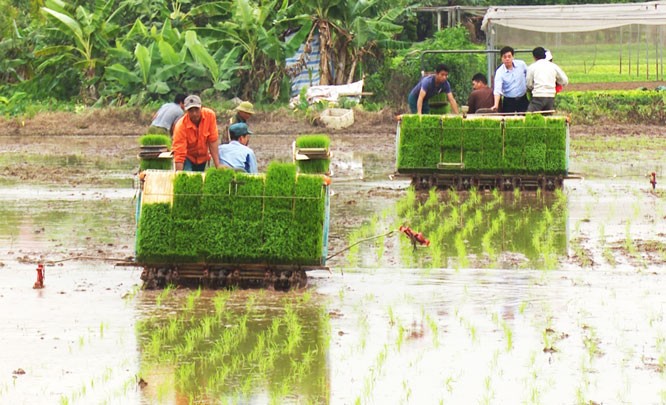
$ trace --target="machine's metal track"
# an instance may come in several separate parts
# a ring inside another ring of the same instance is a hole
[[[144,289],[159,289],[171,285],[178,285],[192,287],[201,287],[214,289],[221,288],[265,288],[279,290],[301,289],[307,287],[307,276],[306,271],[327,268],[319,266],[262,265],[258,264],[216,265],[188,264],[165,264],[163,265],[144,265],[141,277]]]
[[[429,189],[434,187],[461,190],[467,190],[474,188],[481,190],[492,189],[496,189],[504,191],[511,191],[515,189],[526,190],[533,190],[540,189],[546,191],[553,191],[562,187],[564,180],[568,177],[561,175],[536,175],[514,174],[487,174],[426,172],[417,172],[415,173],[398,173],[397,177],[408,177],[412,179],[412,185],[417,189]]]

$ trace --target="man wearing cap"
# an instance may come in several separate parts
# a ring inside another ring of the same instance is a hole
[[[255,114],[253,104],[247,101],[243,101],[235,108],[236,114],[230,118],[227,125],[232,125],[236,123],[243,123],[247,124],[250,117]],[[227,144],[230,138],[230,134],[227,129],[227,133],[222,142]]]
[[[219,160],[221,165],[229,167],[236,170],[240,170],[254,174],[258,173],[256,157],[252,149],[247,146],[249,142],[249,137],[252,133],[249,129],[246,123],[234,123],[229,128],[229,133],[232,140],[227,144],[219,145]]]
[[[211,156],[216,168],[220,166],[217,149],[219,143],[216,116],[212,109],[201,107],[201,99],[195,95],[190,95],[184,100],[185,115],[175,123],[172,148],[176,170],[196,171],[203,172]]]

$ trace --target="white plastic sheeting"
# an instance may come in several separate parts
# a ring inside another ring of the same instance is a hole
[[[637,3],[578,5],[524,6],[490,7],[483,18],[482,29],[487,32],[491,29],[492,25],[497,25],[529,31],[558,33],[594,31],[634,24],[643,25],[666,25],[666,1],[651,1],[653,2]]]
[[[338,102],[339,98],[345,97],[354,99],[359,103],[363,90],[364,80],[359,81],[344,85],[319,85],[309,87],[305,95],[309,104],[313,104],[322,101],[326,101],[334,103]],[[291,99],[291,104],[294,105],[298,104],[300,96],[296,96]]]

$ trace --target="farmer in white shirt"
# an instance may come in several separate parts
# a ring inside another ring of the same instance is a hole
[[[564,86],[568,84],[568,78],[559,66],[552,62],[547,60],[546,55],[546,50],[542,47],[536,47],[532,52],[535,62],[528,67],[527,74],[527,87],[532,93],[532,97],[527,112],[550,111],[554,110],[554,101],[556,93],[556,85]]]

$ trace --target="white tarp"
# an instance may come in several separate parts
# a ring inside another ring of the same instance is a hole
[[[632,24],[645,25],[666,25],[666,1],[653,1],[642,3],[575,5],[524,6],[489,7],[483,19],[482,29],[487,32],[493,24],[528,31],[560,33],[592,31],[613,28]]]
[[[364,80],[359,81],[344,85],[318,85],[309,87],[305,95],[309,104],[312,104],[321,101],[337,102],[339,98],[344,97],[355,99],[359,103],[362,95]],[[296,96],[291,99],[291,103],[295,105],[299,103],[299,96]]]

